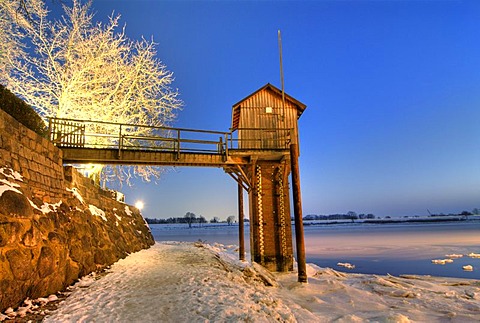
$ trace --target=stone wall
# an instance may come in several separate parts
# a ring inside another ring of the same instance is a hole
[[[22,174],[24,182],[28,183],[29,195],[44,201],[57,200],[61,199],[65,189],[64,184],[62,160],[62,152],[58,149],[48,140],[38,135],[18,122],[4,111],[0,109],[0,154],[1,162],[0,166],[8,167]]]
[[[61,151],[48,141],[20,124],[0,109],[0,311],[20,305],[24,299],[42,297],[63,289],[82,276],[94,271],[100,270],[131,253],[148,247],[154,243],[153,238],[138,209],[112,199],[110,193],[94,186],[92,181],[83,177],[71,167],[63,168]]]

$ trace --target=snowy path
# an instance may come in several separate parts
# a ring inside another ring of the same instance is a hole
[[[45,322],[333,322],[480,322],[480,281],[463,279],[422,276],[411,276],[399,277],[342,273],[331,269],[308,265],[309,284],[296,283],[296,274],[288,273],[272,275],[257,265],[237,261],[234,246],[208,245],[174,242],[156,244],[148,250],[143,250],[115,263],[107,273],[99,278],[85,277],[72,289],[72,294],[61,303],[57,311],[46,317]],[[265,281],[274,286],[265,286]]]
[[[222,321],[296,321],[289,308],[271,297],[260,282],[251,280],[251,285],[245,283],[245,276],[239,267],[235,268],[232,264],[222,261],[209,250],[183,243],[157,244],[151,248],[129,256],[113,265],[110,273],[98,280],[90,280],[84,283],[89,290],[76,289],[55,314],[46,318],[45,322],[73,321],[79,322],[204,322],[209,320]]]

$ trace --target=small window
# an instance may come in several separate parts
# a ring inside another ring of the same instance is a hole
[[[273,113],[273,108],[271,107],[266,107],[265,110],[265,112],[269,114]]]

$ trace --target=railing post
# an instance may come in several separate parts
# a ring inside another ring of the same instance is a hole
[[[225,155],[227,159],[228,157],[229,153],[228,149],[229,151],[228,142],[228,133],[225,133]]]
[[[121,152],[123,145],[122,127],[122,126],[121,124],[119,127],[119,138],[118,155],[118,159],[122,158],[121,157]]]
[[[49,118],[48,131],[49,140],[53,142],[52,129],[52,119],[54,118]]]
[[[181,130],[177,129],[177,161],[180,157],[180,131]]]

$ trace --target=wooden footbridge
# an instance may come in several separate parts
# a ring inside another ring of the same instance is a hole
[[[78,164],[83,163],[117,164],[128,165],[183,166],[206,167],[213,167],[222,168],[248,190],[250,182],[245,175],[244,166],[251,164],[252,156],[262,155],[262,160],[273,160],[277,161],[283,159],[289,152],[293,129],[249,128],[225,132],[179,128],[147,126],[141,125],[71,119],[51,118],[49,124],[50,140],[62,150],[64,163]],[[240,139],[235,135],[248,130],[254,139]],[[276,132],[276,138],[267,138],[272,132]]]
[[[78,164],[87,163],[139,165],[211,167],[223,168],[238,184],[239,211],[240,257],[244,257],[243,236],[243,189],[249,193],[250,229],[252,259],[273,271],[286,271],[293,270],[293,254],[288,175],[292,172],[299,281],[306,281],[305,259],[299,178],[298,173],[298,126],[297,121],[305,108],[304,104],[283,93],[271,84],[267,84],[232,107],[232,126],[229,132],[148,126],[143,125],[55,118],[50,119],[49,128],[50,139],[62,150],[64,163]]]

